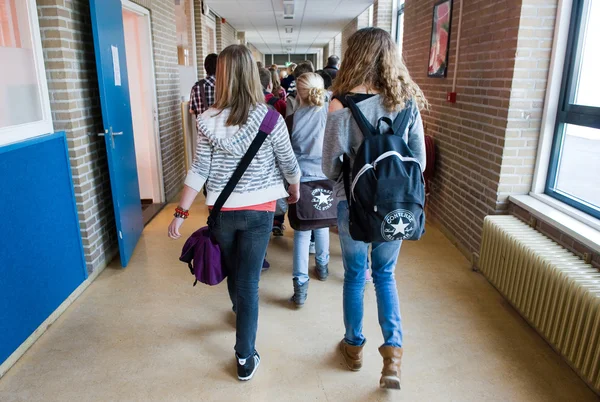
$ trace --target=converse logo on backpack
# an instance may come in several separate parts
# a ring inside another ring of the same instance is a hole
[[[321,211],[325,211],[331,208],[333,204],[333,193],[331,190],[319,189],[319,188],[312,191],[312,202],[315,209]]]
[[[402,240],[407,239],[412,237],[416,228],[414,215],[409,210],[402,210],[398,209],[387,214],[382,223],[381,231],[382,237],[389,241]]]

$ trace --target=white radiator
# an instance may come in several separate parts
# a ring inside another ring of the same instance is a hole
[[[513,216],[490,216],[485,219],[484,224],[479,264],[479,269],[487,278],[537,331],[566,359],[575,370],[596,392],[600,394],[600,272],[573,254]]]

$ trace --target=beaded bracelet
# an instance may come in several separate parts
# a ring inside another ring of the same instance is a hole
[[[178,206],[175,210],[174,217],[177,218],[187,219],[189,216],[189,210],[184,209]]]

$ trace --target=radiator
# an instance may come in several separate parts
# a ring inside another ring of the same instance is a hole
[[[590,387],[600,394],[600,272],[575,255],[513,216],[491,216],[485,218],[479,263],[479,269],[491,283],[552,346],[555,350],[561,354]]]

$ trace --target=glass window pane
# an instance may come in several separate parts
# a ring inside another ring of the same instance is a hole
[[[584,201],[600,208],[600,130],[587,127],[566,124],[565,134],[564,136],[558,169],[558,174],[556,185],[557,190]]]
[[[290,54],[290,61],[297,64],[301,62],[306,60],[306,55],[304,54]]]
[[[586,7],[588,12],[583,14],[585,19],[581,25],[581,34],[583,38],[581,42],[581,62],[578,73],[576,76],[576,91],[574,103],[581,105],[600,107],[600,82],[596,70],[600,64],[600,53],[598,50],[598,40],[600,37],[600,1],[596,0],[589,0]]]
[[[20,0],[0,0],[0,128],[39,121],[43,118],[40,96],[40,88],[38,80],[33,47],[33,41],[29,19],[28,2]],[[25,109],[22,105],[29,105]]]
[[[192,13],[193,11],[191,0],[175,0],[175,16],[178,53],[178,64],[184,66],[193,66],[194,62],[193,43],[192,21],[193,17]],[[209,49],[211,49],[210,39],[215,34],[208,33],[209,43]]]
[[[286,54],[274,54],[273,57],[273,63],[281,66],[286,64],[288,61],[288,55]]]

